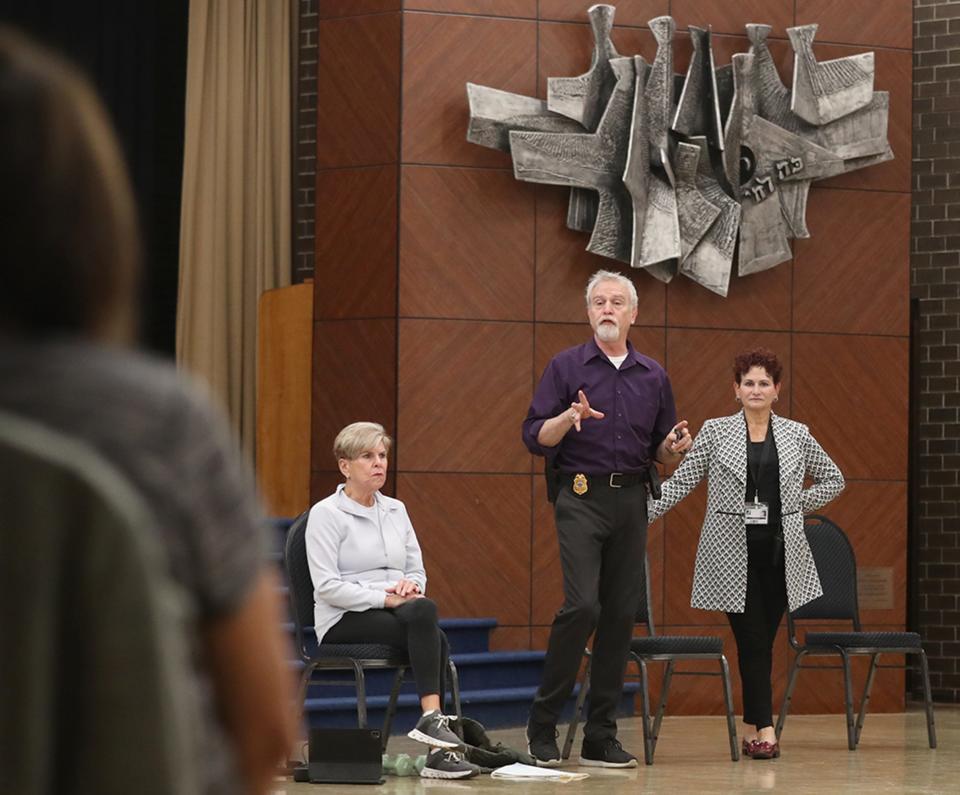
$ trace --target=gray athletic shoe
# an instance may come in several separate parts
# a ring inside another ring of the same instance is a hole
[[[448,779],[466,779],[478,776],[481,770],[478,766],[466,761],[461,753],[454,751],[437,748],[428,754],[425,765],[420,774],[423,778]]]
[[[407,734],[411,739],[431,746],[435,748],[452,749],[462,747],[462,740],[449,728],[449,718],[437,709],[422,715],[415,727]]]

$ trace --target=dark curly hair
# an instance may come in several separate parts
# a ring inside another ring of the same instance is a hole
[[[753,366],[764,368],[775,384],[780,384],[782,375],[782,365],[775,353],[766,348],[758,347],[743,351],[735,357],[733,365],[734,378],[737,384],[741,384],[741,379]]]

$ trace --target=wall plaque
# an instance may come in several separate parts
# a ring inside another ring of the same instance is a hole
[[[858,595],[859,609],[864,610],[891,610],[894,606],[893,567],[858,567],[857,574]]]

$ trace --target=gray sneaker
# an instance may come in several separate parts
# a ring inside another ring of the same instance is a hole
[[[407,734],[411,739],[431,746],[435,748],[450,749],[462,747],[462,740],[449,728],[449,718],[437,709],[422,715],[414,728]]]
[[[425,765],[421,771],[420,775],[425,778],[446,779],[463,779],[475,777],[480,774],[480,768],[476,765],[466,761],[460,752],[437,748],[428,754]]]

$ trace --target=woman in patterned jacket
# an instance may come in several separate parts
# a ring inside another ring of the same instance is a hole
[[[738,354],[734,362],[734,395],[743,410],[733,415],[705,421],[688,456],[662,487],[661,499],[653,501],[648,512],[652,522],[688,495],[706,475],[708,482],[707,508],[696,557],[691,604],[694,608],[726,611],[736,640],[744,706],[743,752],[754,759],[770,759],[781,754],[772,722],[772,646],[786,606],[793,610],[823,594],[817,571],[803,528],[803,514],[817,509],[836,497],[845,486],[842,473],[803,424],[777,416],[772,410],[781,389],[782,366],[774,353],[761,347]],[[804,489],[804,476],[812,478],[812,486]]]

